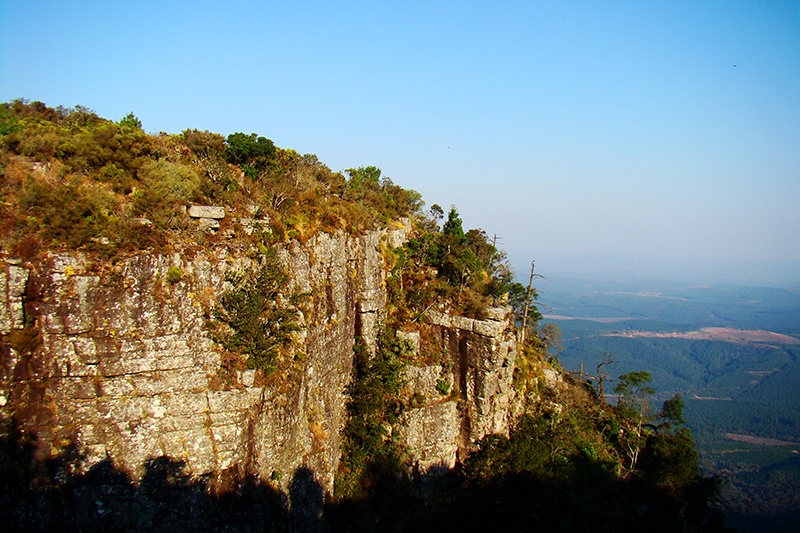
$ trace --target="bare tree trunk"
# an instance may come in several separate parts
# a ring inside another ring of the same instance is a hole
[[[526,335],[529,310],[531,302],[532,290],[532,285],[534,277],[535,260],[531,262],[531,269],[529,281],[526,292],[525,308],[524,313],[521,334],[520,332],[519,346],[524,346]]]

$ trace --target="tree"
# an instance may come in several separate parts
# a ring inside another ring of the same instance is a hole
[[[620,376],[615,391],[619,395],[618,406],[631,417],[632,422],[627,433],[623,435],[623,444],[626,449],[629,461],[628,473],[636,470],[640,453],[646,442],[646,436],[643,431],[649,409],[649,396],[655,393],[654,389],[647,384],[653,381],[650,373],[645,371],[635,371]]]
[[[227,331],[218,337],[222,345],[232,352],[245,355],[248,368],[260,369],[267,376],[276,370],[281,352],[291,346],[294,340],[294,334],[302,329],[299,322],[300,314],[295,305],[303,295],[296,295],[289,297],[286,303],[282,297],[287,291],[289,277],[272,252],[263,257],[263,263],[259,269],[230,274],[227,279],[231,286],[222,294],[219,305],[215,310],[214,315],[218,322],[227,326]]]
[[[686,423],[685,419],[683,417],[683,410],[685,406],[685,402],[680,393],[676,393],[673,397],[664,402],[658,417],[664,420],[659,426],[668,430],[670,430],[673,424],[682,425]]]
[[[197,156],[208,158],[224,152],[225,148],[225,138],[219,134],[210,132],[206,130],[202,131],[195,129],[186,129],[181,133],[186,144]]]
[[[462,221],[455,206],[451,206],[447,221],[443,224],[442,233],[445,237],[446,244],[462,245],[466,244],[466,237],[463,228]]]
[[[227,146],[225,150],[225,156],[229,162],[240,166],[247,177],[253,179],[257,179],[261,172],[266,168],[268,163],[275,156],[276,148],[272,141],[255,133],[247,134],[239,132],[228,135],[227,139]]]
[[[17,132],[20,128],[17,117],[12,112],[9,104],[3,103],[5,104],[0,104],[0,135],[6,135]]]
[[[623,408],[637,413],[640,417],[644,417],[648,414],[649,406],[649,402],[648,398],[655,393],[655,390],[647,384],[652,382],[652,377],[650,373],[645,371],[636,371],[620,375],[615,391],[620,397],[618,401],[618,405]]]
[[[443,209],[438,204],[434,203],[430,209],[430,215],[432,219],[438,222],[439,220],[443,219],[444,215]]]
[[[377,189],[380,185],[381,169],[375,166],[362,167],[345,169],[350,178],[347,185],[352,189],[357,191],[365,188],[368,189]]]
[[[640,459],[640,468],[649,479],[656,485],[667,488],[674,492],[683,487],[687,486],[698,478],[699,473],[696,446],[690,430],[683,426],[686,422],[683,417],[683,411],[685,403],[680,393],[676,393],[673,397],[664,402],[658,416],[662,422],[655,426],[656,434],[649,437]]]
[[[674,492],[689,485],[699,477],[698,458],[695,442],[689,428],[682,427],[673,433],[659,433],[648,438],[645,448],[642,453],[640,463],[640,469],[653,484],[667,488]]]
[[[131,131],[136,130],[142,130],[142,124],[140,120],[131,112],[130,112],[117,123],[123,130]]]
[[[393,429],[399,421],[404,407],[400,396],[406,381],[402,372],[413,351],[411,343],[385,328],[379,337],[374,353],[369,350],[363,338],[358,336],[354,345],[353,378],[347,388],[347,407],[348,417],[343,434],[343,444],[344,450],[335,481],[334,493],[337,499],[363,496],[364,490],[388,477],[395,477],[402,467],[404,448]]]
[[[604,352],[602,361],[596,366],[596,377],[598,384],[598,396],[602,399],[604,398],[605,394],[604,382],[610,377],[601,367],[613,365],[618,361],[613,360],[611,352]]]

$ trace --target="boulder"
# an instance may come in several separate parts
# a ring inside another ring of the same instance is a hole
[[[220,220],[225,218],[225,211],[224,207],[218,206],[204,206],[194,205],[189,207],[188,211],[188,215],[193,218],[210,219]]]

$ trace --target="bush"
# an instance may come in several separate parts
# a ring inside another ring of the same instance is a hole
[[[283,351],[291,346],[294,338],[293,334],[302,329],[298,321],[300,312],[293,306],[301,295],[290,298],[284,304],[282,300],[287,291],[288,277],[272,252],[263,257],[263,263],[259,269],[230,274],[227,280],[232,286],[222,294],[219,305],[214,312],[214,317],[228,328],[217,338],[226,349],[245,356],[247,367],[260,370],[267,376],[271,375],[276,369]]]
[[[268,162],[272,159],[275,154],[275,146],[271,140],[253,133],[249,135],[239,132],[228,135],[227,140],[227,147],[225,151],[225,155],[229,162],[239,165],[247,176],[252,179],[257,179],[261,171],[266,169]]]
[[[135,213],[150,218],[155,225],[161,228],[173,228],[185,205],[193,202],[200,197],[200,179],[192,168],[185,165],[164,160],[147,162],[139,172],[142,184],[133,194],[133,209]]]

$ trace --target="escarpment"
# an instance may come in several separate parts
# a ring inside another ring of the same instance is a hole
[[[291,349],[273,375],[241,366],[216,340],[209,326],[230,273],[254,270],[261,258],[236,254],[224,245],[168,254],[142,253],[119,259],[114,264],[95,262],[80,254],[51,254],[31,265],[10,259],[0,260],[0,332],[2,339],[0,374],[0,415],[34,438],[40,460],[73,449],[83,470],[105,460],[137,479],[150,459],[165,456],[179,461],[190,476],[222,475],[227,472],[256,476],[285,488],[299,468],[311,472],[324,491],[331,491],[342,451],[342,430],[346,421],[346,387],[352,377],[354,341],[359,336],[373,347],[386,314],[387,294],[383,247],[400,245],[407,239],[407,227],[358,234],[320,233],[304,243],[293,241],[278,247],[277,258],[287,268],[289,293],[304,295]],[[480,438],[491,433],[507,433],[516,402],[511,382],[516,347],[510,313],[506,308],[490,308],[484,321],[429,310],[424,317],[424,342],[435,345],[443,354],[436,364],[406,367],[408,401],[401,432],[413,468],[449,467]],[[420,333],[412,328],[404,334],[419,344]]]

